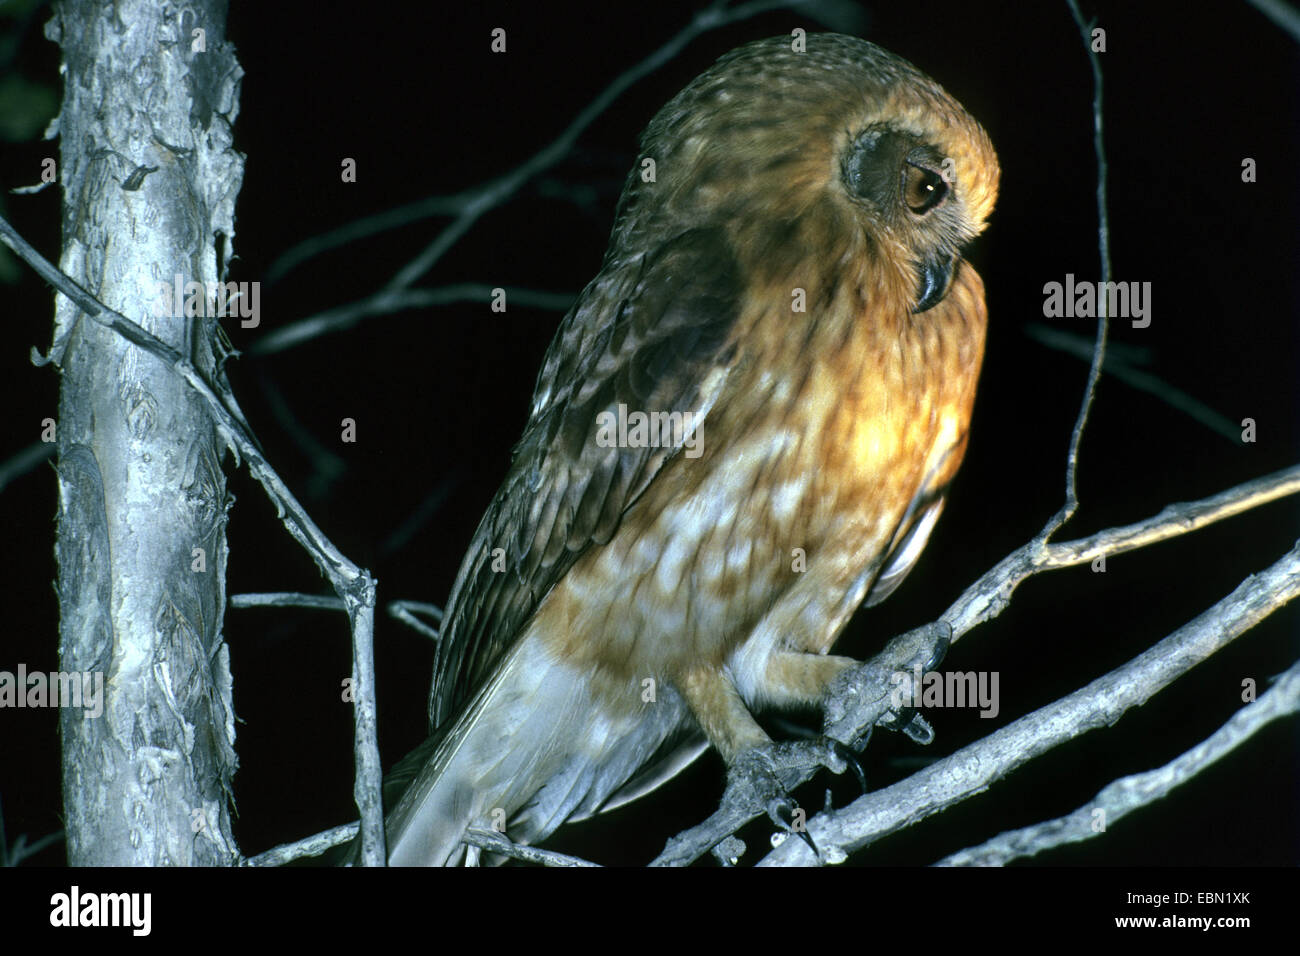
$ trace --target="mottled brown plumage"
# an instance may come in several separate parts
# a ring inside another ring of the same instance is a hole
[[[410,783],[387,823],[393,863],[443,863],[456,859],[466,825],[505,823],[509,837],[526,842],[656,784],[697,753],[699,730],[728,762],[767,741],[750,708],[816,702],[850,660],[826,654],[856,607],[885,598],[919,555],[963,455],[984,342],[985,311],[982,280],[959,255],[993,208],[999,175],[995,151],[980,126],[935,83],[904,61],[860,39],[814,34],[800,53],[786,36],[751,44],[725,56],[662,109],[643,135],[641,156],[655,161],[653,182],[638,163],[627,183],[602,269],[561,325],[542,365],[530,417],[508,473],[471,543],[448,603],[430,701],[434,737],[396,769],[393,792]],[[699,428],[658,447],[609,446],[598,439],[600,415],[629,411],[691,413]]]

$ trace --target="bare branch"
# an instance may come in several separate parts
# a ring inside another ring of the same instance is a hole
[[[976,847],[963,850],[940,861],[937,865],[964,866],[998,866],[1054,848],[1098,837],[1117,821],[1132,812],[1153,804],[1247,741],[1273,721],[1300,712],[1300,665],[1300,661],[1289,669],[1276,684],[1257,701],[1247,704],[1209,738],[1158,769],[1125,777],[1111,783],[1086,804],[1067,816],[1002,834]]]
[[[1300,465],[1195,502],[1168,506],[1153,518],[1074,541],[1047,545],[1037,538],[1013,552],[974,582],[936,621],[893,638],[883,651],[854,671],[852,682],[825,702],[825,733],[842,743],[857,740],[892,710],[891,695],[898,688],[897,675],[909,675],[918,663],[924,665],[945,642],[954,642],[978,625],[999,615],[1007,607],[1016,588],[1027,578],[1042,571],[1088,563],[1104,555],[1118,554],[1184,534],[1300,491]],[[702,823],[670,839],[652,866],[686,866],[756,816],[732,812],[724,806]],[[809,770],[790,783],[793,787],[811,778],[814,772]]]
[[[387,556],[403,548],[446,502],[451,493],[460,483],[462,479],[458,474],[453,473],[442,476],[409,516],[383,538],[377,549],[377,555]]]
[[[56,447],[54,443],[40,442],[34,442],[6,461],[0,464],[0,491],[14,480],[32,470],[38,465],[52,456]]]
[[[705,32],[776,9],[804,5],[795,0],[759,0],[729,8],[725,0],[719,0],[696,15],[687,26],[650,55],[620,75],[577,115],[567,128],[552,142],[511,172],[478,188],[452,223],[431,243],[394,276],[387,288],[391,290],[405,289],[425,273],[468,231],[481,215],[505,202],[527,181],[554,165],[568,153],[583,131],[633,85],[671,60],[694,39]]]
[[[467,829],[465,841],[471,846],[526,862],[537,863],[549,867],[595,867],[599,865],[576,857],[526,845],[514,843],[503,835],[493,830],[476,827]]]
[[[1157,515],[1135,524],[1103,531],[1083,539],[1052,545],[1035,540],[1013,552],[969,587],[938,620],[949,626],[954,643],[977,625],[995,617],[1007,606],[1014,590],[1026,579],[1039,571],[1073,566],[1090,562],[1101,556],[1119,554],[1184,534],[1300,491],[1300,465],[1250,481],[1214,496],[1194,502],[1167,506]]]
[[[18,834],[11,848],[8,844],[2,807],[0,807],[0,867],[15,867],[21,865],[24,860],[36,855],[47,847],[64,839],[64,831],[60,830],[39,838],[32,844],[28,845],[26,834]]]
[[[1156,376],[1138,369],[1117,355],[1117,346],[1112,342],[1107,348],[1103,372],[1111,375],[1133,388],[1147,392],[1240,447],[1241,430],[1238,425],[1197,399]],[[1030,323],[1025,326],[1026,334],[1047,347],[1069,354],[1087,361],[1094,355],[1094,346],[1086,343],[1082,336],[1039,323]]]
[[[428,197],[373,215],[362,218],[295,244],[279,256],[268,268],[265,281],[269,284],[274,283],[302,263],[332,249],[341,248],[362,239],[404,226],[428,217],[460,213],[476,191],[472,189],[461,193]]]
[[[1300,465],[1249,481],[1216,495],[1198,501],[1168,505],[1153,517],[1131,525],[1107,530],[1075,541],[1049,545],[1034,558],[1035,567],[1041,569],[1068,567],[1090,562],[1104,555],[1117,555],[1175,537],[1300,492]]]
[[[450,196],[432,197],[305,242],[289,251],[273,268],[277,277],[309,256],[340,245],[354,235],[365,235],[409,222],[423,215],[454,214],[456,218],[407,264],[382,289],[360,301],[322,312],[297,322],[255,342],[248,351],[262,355],[286,349],[317,336],[347,328],[366,316],[478,298],[470,295],[439,297],[451,290],[412,291],[409,287],[430,270],[473,226],[482,215],[508,202],[527,182],[555,165],[571,151],[581,134],[629,88],[676,57],[696,36],[773,10],[785,8],[804,9],[811,15],[840,20],[850,14],[838,4],[817,0],[759,0],[731,7],[726,0],[717,0],[701,11],[671,39],[631,68],[620,74],[578,114],[552,142],[507,174]],[[554,302],[559,294],[538,293]],[[454,286],[450,289],[483,288]]]
[[[296,607],[334,611],[347,610],[344,603],[340,598],[321,595],[314,595],[291,592],[270,592],[266,593],[253,593],[234,595],[229,598],[230,607],[242,609],[256,607]]]
[[[360,828],[359,823],[348,823],[313,835],[294,842],[283,844],[242,861],[240,865],[252,867],[270,867],[281,866],[300,858],[319,856],[332,848],[349,842],[355,838]]]
[[[388,612],[390,616],[408,625],[421,634],[436,642],[440,639],[439,631],[426,625],[415,617],[413,612],[427,614],[437,622],[441,623],[443,616],[443,610],[439,606],[422,602],[404,601],[393,601],[388,606]]]
[[[1282,0],[1249,0],[1247,1],[1276,25],[1287,33],[1296,41],[1300,43],[1300,15],[1297,11]]]
[[[264,355],[280,352],[325,335],[340,332],[355,326],[365,317],[462,302],[488,302],[494,297],[494,287],[480,283],[465,283],[434,289],[385,289],[358,301],[330,308],[303,319],[288,324],[256,340],[248,349],[249,354]],[[566,311],[576,299],[576,295],[512,287],[504,287],[507,300],[520,306]]]
[[[1099,304],[1099,317],[1094,353],[1081,405],[1071,437],[1067,459],[1065,505],[1049,521],[1040,533],[1039,540],[1045,542],[1074,515],[1078,508],[1077,485],[1078,454],[1099,377],[1104,363],[1109,324],[1108,303],[1104,301]],[[1097,164],[1097,198],[1101,283],[1109,283],[1111,275],[1107,202],[1107,165],[1103,135],[1103,79],[1099,60],[1091,45],[1091,24],[1085,23],[1075,0],[1066,0],[1079,29],[1089,56],[1094,86],[1093,106],[1094,146]]]
[[[44,279],[75,304],[86,317],[110,329],[168,365],[206,401],[220,435],[237,454],[247,460],[250,472],[274,503],[288,532],[305,548],[325,574],[347,607],[353,635],[353,675],[356,779],[354,790],[362,820],[363,858],[368,865],[382,865],[385,859],[382,805],[380,794],[382,775],[377,744],[373,668],[373,613],[376,584],[369,574],[348,560],[319,529],[265,458],[230,393],[219,396],[195,367],[179,352],[125,316],[109,308],[42,257],[1,217],[0,238]]]
[[[825,704],[825,735],[843,742],[857,740],[891,709],[892,678],[897,674],[909,675],[917,663],[923,664],[931,659],[936,645],[941,645],[949,638],[945,625],[938,621],[893,638],[882,652],[861,665],[854,673],[854,683],[846,688],[843,695],[832,692]],[[759,814],[741,812],[725,799],[719,809],[703,822],[669,839],[663,851],[652,861],[651,866],[686,866],[717,847]],[[808,770],[782,778],[787,790],[793,789],[812,777],[818,771]],[[724,859],[738,858],[745,845],[737,839],[720,852]]]
[[[262,393],[274,418],[279,424],[283,433],[311,463],[306,493],[309,498],[321,499],[327,495],[330,487],[344,476],[348,467],[348,462],[316,438],[310,429],[303,425],[291,404],[285,397],[279,386],[272,376],[263,372],[257,376]]]
[[[809,830],[819,847],[851,852],[981,792],[1033,758],[1089,730],[1113,726],[1129,708],[1140,706],[1163,688],[1300,594],[1300,543],[1267,570],[1247,578],[1233,592],[1199,616],[1123,666],[1067,696],[1028,715],[894,785],[866,795],[840,811],[820,814],[809,822]],[[771,852],[759,865],[806,865],[813,862],[810,851],[799,840],[790,840]]]

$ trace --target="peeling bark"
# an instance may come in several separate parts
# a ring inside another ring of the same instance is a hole
[[[237,765],[228,649],[222,639],[227,551],[225,528],[230,503],[222,467],[224,448],[201,399],[167,365],[81,315],[68,299],[57,295],[52,359],[62,370],[58,433],[58,577],[61,670],[104,674],[104,714],[96,718],[77,708],[62,708],[63,790],[70,865],[230,865],[239,856],[230,828],[231,780]],[[160,0],[64,0],[47,26],[47,36],[63,47],[65,94],[60,118],[63,242],[60,266],[93,294],[181,351],[209,380],[220,381],[227,351],[217,318],[160,308],[160,284],[199,281],[209,290],[224,277],[234,233],[234,201],[242,180],[243,158],[231,146],[242,72],[224,35],[226,2],[188,2],[183,8]]]

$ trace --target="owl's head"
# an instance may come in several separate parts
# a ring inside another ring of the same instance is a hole
[[[655,160],[655,179],[649,183],[634,170],[624,194],[620,222],[652,228],[655,221],[723,225],[734,235],[740,261],[777,279],[783,269],[806,268],[808,249],[817,249],[829,266],[863,258],[896,271],[918,313],[942,300],[963,247],[982,230],[996,199],[1000,171],[994,148],[980,124],[935,82],[906,61],[865,40],[834,34],[811,34],[802,39],[785,35],[752,43],[728,53],[665,106],[645,130],[641,156]]]

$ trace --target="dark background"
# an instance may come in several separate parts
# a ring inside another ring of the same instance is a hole
[[[1296,43],[1247,3],[1217,4],[1211,17],[1172,5],[1083,2],[1108,32],[1104,66],[1114,279],[1153,283],[1153,321],[1147,330],[1113,323],[1113,343],[1140,350],[1144,370],[1234,421],[1256,419],[1258,442],[1231,441],[1149,394],[1104,376],[1081,454],[1081,510],[1062,540],[1134,520],[1293,464],[1300,458],[1298,401]],[[262,334],[379,289],[450,221],[440,217],[351,242],[272,280],[274,262],[300,240],[431,195],[454,193],[511,170],[549,142],[608,84],[687,25],[692,5],[473,4],[462,8],[338,7],[281,1],[233,4],[228,29],[245,71],[235,145],[248,156],[231,279],[263,281],[260,330],[226,325],[237,349],[251,350]],[[992,323],[967,462],[923,560],[890,601],[855,617],[839,648],[863,657],[897,632],[935,618],[981,573],[1036,532],[1062,502],[1064,456],[1088,366],[1037,343],[1025,329],[1044,322],[1091,340],[1092,320],[1042,318],[1044,282],[1098,277],[1090,66],[1063,2],[836,5],[836,24],[906,57],[943,84],[988,129],[1004,167],[999,208],[970,255],[985,278]],[[445,600],[463,550],[521,432],[537,368],[561,312],[467,303],[366,319],[354,328],[265,358],[249,354],[228,366],[235,391],[271,460],[331,538],[379,579],[381,599]],[[1103,674],[1189,620],[1292,547],[1300,527],[1300,503],[1291,499],[1109,563],[1104,576],[1083,568],[1044,575],[1020,587],[1009,610],[956,645],[947,667],[1001,672],[1001,713],[994,722],[952,710],[931,715],[939,736],[930,751],[881,733],[865,757],[873,787],[891,782],[924,758],[947,753]],[[239,716],[236,837],[248,855],[351,819],[352,713],[339,694],[351,662],[344,617],[309,611],[230,611],[226,618]],[[659,107],[721,54],[750,39],[827,26],[799,11],[775,11],[701,35],[597,118],[565,159],[480,220],[417,287],[473,282],[574,294],[596,273],[639,131]],[[1074,810],[1114,778],[1160,766],[1209,735],[1239,708],[1244,678],[1261,686],[1299,656],[1300,608],[1283,610],[1117,725],[1059,748],[980,797],[872,848],[854,862],[921,865],[1002,832]],[[1299,861],[1297,725],[1281,721],[1164,801],[1113,826],[1106,837],[1034,860],[1052,864],[1295,864]],[[43,464],[2,488],[0,570],[6,601],[0,668],[57,669],[53,473]],[[28,446],[57,406],[58,373],[30,365],[28,348],[50,343],[50,292],[7,255],[0,263],[7,346],[0,353],[6,425],[0,460]],[[722,791],[722,766],[710,756],[657,795],[607,818],[560,830],[547,844],[609,863],[644,863],[675,833],[705,817]],[[56,712],[0,712],[0,796],[9,841],[61,828]],[[229,592],[324,589],[316,569],[283,530],[244,470],[232,473]],[[432,645],[380,612],[377,639],[381,747],[386,767],[422,738]],[[0,118],[58,100],[58,49],[41,36],[45,5],[1,5]],[[49,258],[58,258],[59,195],[0,197],[0,209]],[[55,146],[17,128],[0,147],[0,188],[31,184]],[[821,778],[800,796],[813,809],[827,784],[844,800],[852,791]],[[359,442],[338,441],[342,418],[357,419]],[[489,52],[490,30],[507,29],[508,53]],[[358,182],[340,183],[342,158],[356,158]],[[1257,159],[1258,183],[1241,183],[1242,158]],[[34,861],[62,864],[61,844]]]

